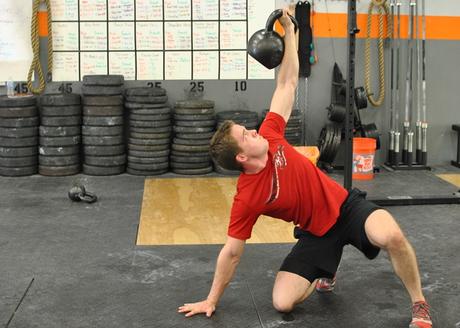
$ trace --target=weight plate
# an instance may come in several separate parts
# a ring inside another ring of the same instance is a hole
[[[22,127],[29,127],[38,126],[39,124],[39,119],[37,115],[36,117],[16,118],[0,118],[0,127],[13,127],[17,128]]]
[[[119,144],[121,145],[105,146],[90,146],[84,145],[83,148],[83,152],[86,157],[86,155],[93,156],[102,156],[119,155],[124,154],[126,150],[126,148],[124,144]]]
[[[38,144],[38,136],[32,136],[34,137],[13,138],[4,137],[0,137],[0,147],[22,147],[37,146]]]
[[[41,117],[41,125],[46,126],[55,126],[59,127],[66,126],[77,126],[81,125],[82,119],[83,118],[80,115],[76,116],[45,116]]]
[[[139,103],[126,101],[124,105],[125,105],[125,107],[132,110],[135,109],[149,109],[153,110],[161,108],[169,108],[166,103],[158,103],[154,104],[150,103]]]
[[[60,137],[69,136],[76,136],[81,134],[81,127],[79,126],[56,126],[58,127],[51,126],[53,127],[47,126],[40,126],[39,132],[40,136],[50,137],[57,136],[62,136]]]
[[[0,175],[3,176],[16,177],[23,176],[27,176],[31,175],[36,174],[38,170],[37,165],[32,166],[16,168],[4,167],[0,167]]]
[[[188,175],[199,175],[211,173],[213,171],[213,167],[212,165],[204,168],[192,169],[177,169],[179,168],[172,169],[173,172],[177,174]]]
[[[93,126],[83,125],[82,128],[82,135],[87,136],[118,136],[123,135],[123,126]]]
[[[144,151],[132,150],[132,149],[128,151],[128,155],[130,156],[139,157],[164,157],[169,155],[170,151],[169,149],[156,151]]]
[[[342,123],[344,120],[346,116],[346,108],[343,106],[336,104],[331,104],[331,105],[327,107],[328,113],[328,119],[335,122]]]
[[[162,96],[166,95],[166,90],[162,88],[158,87],[139,87],[135,88],[129,88],[125,90],[125,95],[128,96]]]
[[[130,135],[130,137],[138,139],[163,139],[170,138],[171,136],[171,132],[157,133],[143,133],[131,132]]]
[[[145,103],[150,104],[163,104],[167,102],[168,98],[167,96],[127,96],[126,98],[127,102],[131,102],[145,104]]]
[[[48,137],[40,136],[39,138],[39,142],[40,146],[46,146],[59,147],[70,146],[79,145],[81,142],[82,137],[79,135],[76,136],[58,137]]]
[[[220,174],[227,176],[237,176],[242,172],[233,170],[228,170],[222,167],[217,164],[214,163],[214,171]]]
[[[79,94],[69,93],[61,93],[59,94],[45,94],[40,96],[39,99],[38,103],[39,101],[40,106],[59,106],[80,105],[81,103],[81,99]]]
[[[115,86],[122,85],[124,82],[124,76],[122,75],[117,75],[111,74],[113,75],[84,75],[82,80],[84,85],[101,86]]]
[[[124,117],[122,116],[84,116],[83,119],[83,125],[92,126],[120,126],[124,124]]]
[[[362,109],[367,108],[368,104],[367,99],[367,94],[364,88],[365,87],[358,87],[354,89],[355,93],[355,104],[357,109]]]
[[[142,109],[144,108],[136,109],[130,109],[130,114],[143,115],[163,115],[167,114],[171,115],[171,109],[168,107],[159,107],[157,108],[148,108]]]
[[[157,128],[169,126],[171,125],[171,121],[169,119],[160,121],[146,121],[134,120],[130,119],[129,123],[131,127],[148,128]]]
[[[210,155],[202,156],[183,156],[171,155],[170,158],[172,162],[181,163],[196,163],[207,162],[211,161],[211,159]]]
[[[46,156],[40,155],[39,158],[39,164],[45,166],[63,166],[76,165],[80,164],[80,155],[55,156]]]
[[[115,166],[124,165],[126,162],[126,156],[125,154],[121,155],[103,156],[96,156],[86,155],[85,153],[84,159],[84,163],[88,165],[101,166],[110,166],[108,167]]]
[[[114,136],[91,136],[83,135],[82,138],[82,144],[85,146],[89,145],[100,146],[110,146],[122,144],[124,143],[124,138],[122,135]]]
[[[84,106],[83,109],[83,115],[86,116],[121,116],[123,115],[123,107],[121,106]]]
[[[185,108],[189,109],[191,108],[195,109],[204,108],[202,109],[209,108],[214,108],[215,104],[215,102],[210,100],[184,100],[180,101],[177,101],[174,106],[176,109],[181,108]]]
[[[214,120],[207,120],[187,121],[177,120],[174,122],[176,126],[195,127],[213,127],[216,125],[216,121]]]
[[[37,107],[33,106],[29,106],[25,107],[0,107],[0,118],[13,118],[30,117],[34,117],[38,116],[38,112]]]
[[[143,145],[161,145],[170,144],[170,138],[156,139],[143,139],[133,138],[129,138],[128,141],[130,144]]]
[[[173,141],[174,144],[185,145],[205,145],[209,146],[210,142],[208,139],[190,139],[174,138]]]
[[[79,173],[81,169],[80,164],[75,164],[77,165],[61,166],[49,166],[39,165],[38,169],[38,173],[41,175],[46,176],[65,176],[74,175]]]
[[[15,107],[19,107],[36,106],[36,102],[37,98],[34,96],[23,96],[9,97],[5,95],[1,96],[0,97],[0,107],[8,107],[10,108]]]
[[[80,146],[78,145],[76,146],[57,147],[43,146],[39,146],[39,147],[38,151],[40,155],[47,156],[61,156],[76,155],[80,153]]]
[[[168,156],[158,157],[138,157],[130,155],[129,157],[128,155],[128,163],[150,164],[163,163],[168,162],[169,158]]]
[[[155,171],[159,170],[166,169],[169,167],[169,162],[165,161],[167,162],[162,163],[146,164],[137,163],[129,162],[128,165],[129,168],[137,170],[151,170]]]
[[[40,114],[42,117],[45,116],[81,116],[82,112],[82,107],[79,105],[70,105],[68,106],[45,107],[45,106],[40,107]]]
[[[38,156],[34,155],[36,156],[16,157],[0,157],[0,167],[18,167],[16,168],[23,167],[27,167],[37,165],[38,160]]]
[[[177,133],[176,136],[177,138],[184,139],[205,139],[209,141],[213,136],[215,132],[213,131],[209,132],[197,133]]]
[[[0,137],[18,138],[27,137],[37,136],[38,134],[38,128],[36,127],[27,127],[23,128],[4,128],[0,129]]]
[[[160,175],[165,173],[168,172],[168,169],[154,170],[138,170],[127,167],[126,171],[128,174],[140,176],[151,176]]]
[[[214,120],[216,119],[215,114],[188,114],[190,115],[182,114],[174,114],[174,119],[175,121],[179,120],[184,121],[190,121],[209,120]]]
[[[170,148],[170,144],[156,145],[144,145],[132,144],[128,143],[127,145],[128,149],[128,153],[131,153],[131,151],[142,151],[151,152],[169,150]]]
[[[214,127],[189,127],[177,126],[173,126],[173,128],[174,132],[179,133],[195,133],[210,132],[215,131]]]
[[[115,166],[96,166],[85,164],[83,164],[83,173],[87,175],[102,176],[117,175],[122,173],[125,172],[125,165]]]
[[[258,114],[255,112],[253,112],[245,110],[239,110],[241,111],[235,110],[237,111],[225,111],[217,112],[216,116],[218,120],[222,121],[227,120],[258,120]]]
[[[153,128],[143,127],[130,127],[130,131],[132,132],[139,133],[149,133],[147,134],[154,133],[165,133],[173,131],[171,125],[168,126],[160,127]]]
[[[186,115],[196,115],[207,114],[207,115],[211,114],[215,114],[215,111],[213,107],[209,108],[175,108],[174,111],[175,114]]]
[[[0,147],[0,156],[3,157],[18,157],[33,156],[38,154],[38,149],[35,145],[30,147]]]
[[[209,151],[210,146],[208,145],[197,146],[191,145],[182,145],[172,143],[171,147],[173,150],[191,152],[204,152]]]
[[[210,156],[210,155],[209,151],[200,151],[194,152],[184,151],[172,150],[171,152],[171,156],[186,157],[191,157],[189,156],[197,157],[201,157]]]
[[[84,96],[82,99],[83,104],[86,106],[116,106],[123,105],[123,96],[121,95],[116,95],[114,96]]]
[[[195,169],[208,168],[212,161],[208,160],[203,162],[189,163],[184,163],[171,161],[170,163],[170,167],[173,169]]]
[[[131,119],[129,120],[140,121],[156,121],[169,120],[169,122],[171,117],[170,113],[160,114],[152,114],[154,113],[148,114],[135,114],[131,112],[129,118]]]
[[[123,92],[123,87],[121,86],[95,86],[83,85],[81,89],[81,91],[82,95],[87,96],[104,96],[121,95]]]

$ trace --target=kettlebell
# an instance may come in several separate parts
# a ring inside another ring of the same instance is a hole
[[[283,15],[282,9],[278,9],[271,13],[267,20],[265,28],[257,31],[251,37],[248,42],[247,50],[250,56],[252,57],[268,69],[272,69],[276,67],[281,63],[284,53],[284,40],[273,28],[276,21],[278,19]],[[297,31],[298,25],[297,21],[293,16],[289,15],[289,16],[295,27],[295,31]]]
[[[68,195],[71,200],[74,201],[78,202],[83,201],[89,203],[93,203],[97,201],[97,196],[94,194],[86,191],[85,187],[82,185],[76,184],[78,185],[75,185],[69,190]]]

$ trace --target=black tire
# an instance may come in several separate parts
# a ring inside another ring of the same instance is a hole
[[[41,156],[40,154],[39,159],[39,165],[46,166],[62,166],[79,165],[80,163],[80,155],[57,156]]]
[[[114,96],[84,96],[82,99],[83,105],[88,106],[122,106],[123,104],[123,96],[121,95],[116,95]]]
[[[123,173],[126,169],[125,165],[115,166],[95,166],[91,165],[83,164],[83,173],[87,175],[100,176],[104,176],[117,175]]]
[[[177,169],[172,169],[173,172],[177,174],[186,175],[202,175],[210,173],[213,171],[213,166],[211,165],[209,166],[204,168],[194,169],[181,169],[175,168]]]
[[[0,118],[0,127],[9,127],[14,128],[31,127],[38,126],[39,124],[39,118],[40,117],[36,116],[35,117],[17,118]]]
[[[81,167],[79,163],[75,165],[63,166],[47,166],[39,165],[38,169],[38,173],[41,175],[46,176],[68,176],[77,174],[81,171]]]
[[[0,107],[0,118],[13,118],[30,117],[34,117],[38,116],[38,112],[37,107],[33,106],[29,106],[25,107]]]
[[[65,94],[61,93],[59,94],[45,94],[41,96],[40,95],[39,102],[40,106],[61,106],[80,105],[81,103],[81,99],[79,94],[69,93]]]
[[[82,119],[83,118],[79,115],[80,116],[64,116],[60,117],[60,116],[51,117],[43,116],[41,119],[41,125],[46,126],[53,126],[57,127],[68,126],[77,126],[81,125]]]
[[[0,137],[17,138],[30,137],[37,136],[38,134],[38,128],[36,127],[27,127],[23,128],[4,128],[0,129]]]
[[[120,126],[124,124],[124,117],[122,116],[84,116],[83,119],[83,125],[92,126]]]
[[[87,136],[119,136],[123,135],[124,126],[91,126],[83,125],[82,128],[82,135]]]
[[[81,134],[81,127],[79,126],[51,126],[53,127],[47,126],[40,126],[39,133],[40,136],[51,137],[77,136]]]
[[[38,139],[37,135],[32,137],[16,138],[0,137],[0,147],[24,147],[37,146],[38,144]]]
[[[84,106],[83,109],[83,115],[86,116],[105,116],[103,117],[112,116],[122,116],[123,114],[123,107],[121,106]]]
[[[125,96],[154,96],[154,97],[158,96],[162,96],[166,95],[166,90],[162,88],[158,87],[139,87],[135,88],[129,88],[125,90]]]
[[[124,76],[122,75],[117,75],[113,74],[111,75],[84,75],[82,80],[84,85],[89,86],[118,86],[123,84],[124,82]]]
[[[83,152],[85,156],[107,156],[120,155],[125,154],[126,150],[126,148],[124,144],[119,144],[121,145],[105,146],[83,146]]]
[[[118,166],[126,164],[126,156],[124,153],[123,155],[103,156],[93,156],[85,155],[84,158],[84,163],[88,165],[99,166],[107,166],[111,167],[114,166]]]
[[[0,156],[3,157],[19,157],[32,156],[36,156],[38,153],[38,147],[34,146],[30,146],[32,147],[0,147]]]
[[[124,143],[124,137],[120,135],[116,136],[82,136],[82,144],[85,146],[112,146],[122,144]]]
[[[99,86],[87,85],[83,85],[81,89],[82,94],[85,96],[103,96],[122,95],[123,93],[123,87],[121,86]]]
[[[15,107],[19,107],[36,106],[37,102],[37,97],[35,96],[23,96],[10,98],[10,97],[3,95],[4,96],[0,96],[0,107],[8,107],[10,108]]]
[[[79,105],[70,105],[68,106],[64,106],[48,107],[42,106],[44,107],[40,107],[40,114],[42,117],[45,116],[81,116],[82,114],[82,107]]]
[[[39,146],[38,153],[43,156],[63,156],[76,155],[80,154],[80,146],[78,145],[76,146],[68,146],[62,147],[56,146],[52,147],[48,146]]]
[[[29,176],[37,173],[38,169],[37,164],[33,166],[26,167],[14,168],[0,167],[0,176],[16,177],[23,176]]]
[[[0,167],[8,167],[12,168],[17,167],[15,168],[24,167],[28,167],[32,166],[37,165],[38,161],[38,156],[34,155],[36,156],[16,157],[0,157]]]

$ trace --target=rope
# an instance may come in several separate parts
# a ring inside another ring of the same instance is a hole
[[[389,20],[391,20],[391,16],[389,14],[389,9],[386,0],[371,0],[368,11],[367,26],[367,33],[365,43],[365,87],[368,98],[371,104],[376,107],[380,106],[383,102],[385,95],[385,84],[384,45],[384,16],[390,17]],[[379,77],[379,96],[376,100],[371,89],[371,69],[370,65],[371,59],[370,47],[371,37],[371,30],[372,12],[374,7],[378,8],[379,16],[379,22],[378,29],[379,33],[378,42],[378,55]],[[388,23],[388,36],[392,35],[391,23]]]
[[[40,4],[43,0],[33,0],[32,14],[31,25],[31,41],[33,53],[33,59],[28,73],[27,82],[28,87],[31,92],[35,94],[39,94],[43,92],[45,88],[45,81],[42,68],[40,63],[39,52],[40,49],[38,29],[38,19],[37,17],[39,9]],[[52,37],[52,24],[51,9],[50,0],[44,0],[47,10],[48,45],[47,61],[48,67],[48,73],[49,77],[52,70],[53,63],[52,59],[53,55]],[[38,75],[39,83],[38,89],[34,87],[32,81],[32,75],[36,71]]]

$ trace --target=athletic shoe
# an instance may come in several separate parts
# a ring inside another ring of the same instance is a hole
[[[409,328],[431,328],[432,326],[432,322],[430,314],[430,306],[424,301],[418,301],[420,302],[415,302],[412,306],[412,320],[409,326]]]
[[[332,292],[335,286],[336,280],[336,275],[334,275],[334,277],[332,279],[328,278],[321,278],[317,281],[316,286],[316,291],[321,293]]]

